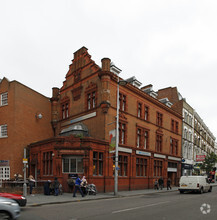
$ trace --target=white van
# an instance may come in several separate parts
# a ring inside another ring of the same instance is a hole
[[[212,190],[212,185],[211,187],[207,177],[205,176],[181,176],[179,183],[179,187],[178,190],[182,193],[189,191],[194,191],[202,193],[205,192],[211,192]]]

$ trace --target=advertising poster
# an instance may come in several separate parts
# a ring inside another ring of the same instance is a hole
[[[114,130],[109,131],[109,153],[114,153],[115,151],[116,138],[114,137],[116,137],[115,133],[116,134],[115,130],[116,132],[115,128]]]

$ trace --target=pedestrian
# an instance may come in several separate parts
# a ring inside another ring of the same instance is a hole
[[[158,181],[159,185],[159,187],[162,191],[163,187],[163,182],[164,182],[162,177],[160,177]]]
[[[57,177],[55,177],[54,180],[54,185],[53,183],[54,187],[54,196],[58,196],[59,192],[59,186],[60,184]]]
[[[61,183],[59,186],[59,194],[62,195],[63,193],[63,188]]]
[[[154,183],[154,189],[158,189],[157,190],[159,189],[158,184],[158,180],[156,179]]]
[[[167,190],[172,189],[171,186],[171,180],[172,179],[168,178],[167,183]]]
[[[76,197],[76,193],[78,189],[79,191],[83,198],[84,196],[84,195],[82,191],[80,186],[81,184],[81,180],[79,176],[78,176],[75,182],[75,186],[73,194],[73,197]]]
[[[29,180],[30,194],[31,196],[35,196],[32,194],[32,191],[34,186],[35,180],[33,176],[31,175],[30,174],[29,178],[28,182]]]
[[[81,188],[84,195],[88,194],[87,193],[87,184],[88,184],[85,176],[84,175],[81,181]]]

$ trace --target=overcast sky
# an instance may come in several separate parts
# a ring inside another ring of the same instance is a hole
[[[216,112],[217,106],[216,98],[217,90],[216,77],[217,63],[217,0],[108,0],[20,0],[0,1],[0,78],[7,77],[10,81],[16,80],[37,91],[49,97],[52,93],[52,87],[61,87],[73,57],[73,53],[83,46],[87,47],[92,58],[100,67],[102,58],[109,57],[122,72],[120,76],[125,79],[134,76],[144,85],[152,84],[155,91],[162,88],[176,86],[181,94],[198,113],[213,134],[217,137],[217,116]]]

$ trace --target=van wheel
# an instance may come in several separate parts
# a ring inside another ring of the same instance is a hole
[[[212,186],[210,186],[210,190],[209,188],[208,192],[212,192]]]
[[[200,190],[200,194],[201,194],[205,191],[203,191],[203,186]]]
[[[180,190],[180,194],[183,194],[184,192],[185,191]]]

